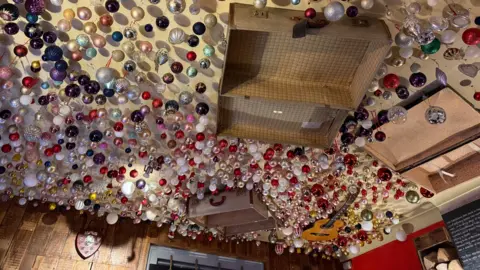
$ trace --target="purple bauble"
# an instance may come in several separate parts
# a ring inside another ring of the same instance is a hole
[[[341,142],[346,145],[349,145],[353,143],[355,139],[354,135],[350,133],[346,133],[342,134],[341,138]]]
[[[106,158],[105,159],[105,155],[102,153],[97,153],[93,156],[93,160],[96,165],[100,165],[104,163]]]
[[[347,8],[346,13],[348,17],[356,17],[358,14],[358,8],[355,6],[351,6]]]
[[[401,85],[397,87],[396,90],[395,90],[398,97],[398,98],[404,100],[402,99],[407,99],[409,96],[409,92],[407,87]]]
[[[362,108],[364,107],[360,108],[356,111],[354,113],[354,117],[358,120],[364,120],[368,119],[369,115],[368,111],[364,108]]]
[[[44,0],[26,0],[25,3],[25,7],[26,11],[35,15],[41,15],[45,10],[46,5]]]
[[[136,181],[136,187],[139,189],[143,189],[146,185],[146,184],[145,180],[141,179],[140,179]]]
[[[418,88],[424,86],[427,81],[427,78],[425,74],[420,72],[416,73],[414,73],[410,76],[409,81],[411,85]]]
[[[66,78],[67,74],[67,72],[65,71],[60,71],[54,68],[53,67],[50,71],[50,77],[55,81],[62,81]]]
[[[195,109],[197,113],[197,114],[201,115],[205,115],[208,114],[209,110],[209,108],[208,104],[204,103],[205,102],[201,102],[197,104]]]
[[[35,38],[30,40],[30,47],[34,49],[41,49],[44,45],[44,43],[42,39],[38,38]]]
[[[378,114],[377,118],[380,125],[381,125],[385,124],[389,122],[388,115],[388,111],[385,110],[381,110]]]
[[[96,81],[91,81],[85,85],[84,86],[84,90],[89,94],[95,95],[96,94],[100,91],[100,84]]]
[[[105,4],[105,7],[109,12],[114,13],[118,11],[120,7],[120,3],[118,1],[114,0],[107,0]]]
[[[136,110],[131,113],[131,120],[136,123],[140,122],[144,120],[144,116],[141,112],[140,110]]]
[[[48,31],[43,34],[43,40],[47,43],[51,43],[49,44],[55,43],[56,39],[57,41],[57,36],[54,32]]]
[[[81,88],[76,84],[70,84],[65,88],[65,92],[66,96],[73,98],[80,96],[81,92]]]
[[[18,33],[19,31],[19,27],[16,23],[12,22],[8,22],[10,23],[5,24],[4,29],[5,33],[7,33],[9,35],[14,35]]]

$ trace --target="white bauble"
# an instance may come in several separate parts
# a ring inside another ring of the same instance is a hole
[[[132,182],[124,182],[122,185],[121,190],[123,194],[127,196],[132,195],[136,188],[134,183]]]
[[[83,201],[81,200],[77,200],[75,203],[75,209],[79,211],[84,209],[85,205]]]
[[[30,105],[33,99],[30,95],[22,95],[19,100],[22,105],[26,106]]]
[[[357,245],[352,245],[348,247],[350,248],[349,249],[350,253],[354,254],[358,254],[360,250],[360,247]]]
[[[55,6],[61,6],[63,4],[63,0],[50,0],[50,3]]]
[[[304,243],[304,240],[301,238],[297,238],[295,239],[294,239],[293,243],[296,248],[300,248],[303,247]]]
[[[282,233],[287,236],[291,235],[293,232],[293,228],[290,226],[282,229]]]
[[[23,197],[18,200],[18,204],[22,206],[26,204],[27,203],[27,199]]]
[[[361,7],[364,9],[371,9],[373,7],[374,3],[374,1],[372,0],[361,0]]]
[[[157,215],[156,211],[149,209],[148,209],[145,214],[146,214],[146,218],[149,220],[153,221],[156,217]]]
[[[406,231],[400,230],[396,232],[396,239],[401,242],[403,242],[407,240],[407,234],[404,232]]]
[[[472,59],[480,57],[480,48],[476,46],[468,46],[466,50],[465,51],[465,58],[470,59]]]
[[[362,229],[368,232],[373,230],[373,223],[370,221],[365,221],[361,222],[361,225]]]
[[[37,185],[38,181],[35,173],[27,173],[24,178],[23,182],[26,187],[33,187]]]
[[[451,30],[445,30],[442,34],[440,38],[441,42],[445,44],[451,44],[455,42],[457,33],[455,31]]]
[[[253,4],[255,8],[260,9],[261,9],[265,8],[267,4],[267,0],[254,0]]]
[[[402,55],[402,57],[407,59],[411,57],[413,54],[413,49],[410,47],[402,47],[404,48],[400,48],[399,53],[401,57]]]
[[[107,223],[111,225],[115,224],[118,220],[119,218],[117,214],[115,213],[109,213],[106,217],[106,219]]]

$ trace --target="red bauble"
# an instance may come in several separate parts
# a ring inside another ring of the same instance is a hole
[[[462,39],[466,45],[475,45],[480,44],[480,29],[478,28],[470,28],[466,30],[465,30],[463,34],[462,35]]]
[[[195,61],[197,56],[195,52],[193,51],[189,51],[188,53],[187,51],[186,58],[190,61]]]
[[[91,177],[93,176],[87,175],[85,176],[84,176],[83,180],[85,183],[89,183],[92,182],[93,178]]]
[[[392,177],[392,173],[390,169],[386,168],[379,168],[377,172],[377,176],[380,180],[385,181],[389,181]]]
[[[157,99],[157,98],[153,100],[152,103],[153,108],[159,108],[163,106],[163,103],[161,99]]]
[[[148,100],[152,97],[151,96],[150,92],[146,91],[145,90],[142,94],[142,99],[147,100]]]
[[[384,77],[383,82],[384,86],[387,88],[394,89],[398,87],[400,83],[400,81],[399,77],[395,74],[388,74]]]
[[[131,170],[130,173],[130,177],[135,178],[138,176],[138,171],[134,169],[135,170]]]
[[[101,167],[100,170],[100,174],[106,174],[108,171],[108,167]]]
[[[118,171],[120,172],[118,173],[122,175],[126,173],[126,168],[122,166],[123,167],[120,167]]]
[[[18,57],[24,57],[28,54],[28,50],[26,46],[22,45],[18,45],[14,47],[14,54]]]
[[[124,127],[123,123],[121,122],[116,122],[113,127],[114,130],[118,132],[122,131]]]
[[[10,141],[17,141],[20,137],[20,136],[18,132],[13,133],[9,134],[9,137]]]
[[[381,142],[385,141],[386,137],[386,134],[385,133],[381,131],[377,131],[374,136],[377,141]]]
[[[178,130],[177,132],[176,130],[175,136],[177,139],[181,139],[184,138],[185,135],[183,131],[182,130]]]
[[[166,185],[167,182],[165,178],[164,180],[163,178],[159,180],[159,185],[162,186]]]
[[[344,157],[344,163],[349,166],[355,166],[357,162],[357,159],[355,155],[351,154],[346,154]]]
[[[312,19],[316,17],[316,13],[315,9],[311,8],[309,8],[305,10],[304,14],[306,18]]]
[[[8,144],[4,144],[3,146],[2,144],[1,151],[4,153],[9,153],[12,149],[12,147]]]
[[[475,92],[473,96],[476,101],[480,101],[480,92]]]
[[[315,184],[311,187],[311,191],[314,196],[318,197],[323,195],[324,194],[324,190],[322,186],[319,184]]]
[[[205,140],[205,135],[202,133],[197,133],[196,136],[197,141],[201,141]]]
[[[27,76],[22,79],[22,84],[24,87],[31,88],[38,82],[38,79],[28,76]]]

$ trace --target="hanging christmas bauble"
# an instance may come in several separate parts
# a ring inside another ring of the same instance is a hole
[[[26,0],[25,3],[25,7],[26,11],[32,14],[39,15],[40,15],[44,12],[46,7],[45,0]]]
[[[400,81],[399,77],[395,74],[388,74],[384,77],[383,82],[384,86],[387,88],[393,89],[399,86]]]
[[[183,70],[183,65],[179,62],[173,62],[171,65],[171,71],[176,74],[181,73]]]
[[[212,46],[207,44],[203,49],[203,51],[204,55],[208,57],[212,57],[215,53],[215,48]]]
[[[12,22],[10,22],[4,25],[6,26],[2,27],[6,34],[10,35],[14,35],[18,33],[19,31],[19,27],[16,23]]]
[[[81,93],[81,89],[78,85],[74,84],[70,84],[66,86],[65,91],[65,95],[69,97],[74,98],[79,97]]]
[[[469,28],[464,31],[462,35],[462,39],[466,45],[475,45],[480,44],[480,28]]]
[[[361,6],[363,9],[367,9],[367,10],[372,8],[374,4],[374,1],[372,0],[361,0]]]
[[[361,217],[364,221],[371,221],[373,218],[373,214],[371,210],[365,209],[363,210],[362,211],[360,215]]]
[[[412,46],[414,41],[413,38],[407,35],[402,31],[400,31],[396,34],[395,39],[395,44],[401,48],[411,47]]]
[[[187,51],[186,57],[188,61],[195,61],[196,57],[196,53],[193,51],[189,51],[188,53]]]
[[[129,72],[133,72],[136,68],[136,64],[135,62],[131,60],[127,60],[124,64],[123,66],[125,71]]]
[[[413,54],[413,48],[409,47],[403,47],[405,48],[400,48],[399,53],[400,56],[406,59],[410,58]]]
[[[32,47],[34,49],[41,49],[44,45],[44,44],[43,40],[39,38],[34,38],[36,39],[31,39],[30,42],[30,47]]]
[[[92,11],[87,7],[81,7],[77,8],[77,15],[80,20],[88,21],[92,16]]]
[[[156,23],[157,27],[159,27],[161,29],[166,29],[169,25],[169,19],[165,16],[161,16],[156,19]]]
[[[253,4],[256,9],[261,9],[265,8],[267,4],[267,0],[253,0]]]
[[[447,29],[449,25],[449,21],[445,18],[441,16],[432,16],[429,18],[429,22],[433,30],[436,31],[441,32]]]
[[[198,36],[194,35],[190,35],[187,40],[187,44],[188,43],[190,47],[194,47],[198,46],[199,42],[199,40]]]
[[[186,8],[186,4],[185,0],[167,0],[166,3],[167,8],[170,12],[174,14],[178,14],[182,13],[185,9]]]
[[[436,37],[433,41],[426,45],[421,45],[421,49],[423,53],[428,54],[434,54],[439,51],[441,45],[440,40],[439,41]]]
[[[179,94],[179,104],[182,105],[186,105],[190,104],[193,100],[193,96],[190,92],[186,91],[184,91]]]
[[[25,27],[24,32],[27,37],[32,39],[35,38],[41,38],[43,34],[43,30],[41,26],[39,24],[35,23],[27,23]]]
[[[43,39],[45,42],[50,44],[55,43],[56,39],[57,41],[57,36],[54,32],[50,31],[48,31],[43,34]]]
[[[401,100],[408,98],[409,96],[409,92],[407,87],[401,85],[399,86],[395,89],[396,95],[397,93],[398,98],[403,99]]]
[[[180,28],[175,28],[171,30],[169,34],[168,41],[172,44],[180,44],[184,42],[186,38],[186,35],[184,31]]]
[[[50,71],[50,78],[55,81],[63,81],[67,76],[67,72],[65,71],[60,71],[54,68],[53,67]]]
[[[119,42],[123,39],[123,35],[120,31],[116,31],[112,33],[112,39],[117,42]]]
[[[103,14],[102,16],[101,14],[99,21],[102,26],[109,27],[113,25],[114,21],[113,17],[109,14]]]
[[[417,72],[419,73],[414,73],[410,76],[409,81],[411,85],[418,88],[419,87],[421,87],[425,85],[427,81],[427,78],[425,74],[421,72]]]
[[[125,27],[123,31],[123,35],[126,36],[124,37],[130,40],[136,40],[137,38],[137,30],[135,28],[131,27]]]
[[[99,83],[104,84],[109,82],[113,80],[114,78],[114,69],[107,67],[100,67],[96,72],[96,78]]]
[[[386,137],[386,134],[385,133],[381,131],[377,131],[374,136],[375,138],[375,140],[379,141],[377,142],[381,142],[385,141]]]
[[[162,81],[166,84],[170,84],[173,83],[174,79],[174,78],[173,74],[169,73],[165,73],[162,77]]]
[[[213,14],[206,14],[204,18],[204,23],[207,28],[212,28],[216,26],[217,24],[217,17]]]
[[[200,67],[203,69],[208,69],[210,67],[211,63],[209,59],[207,58],[202,58],[199,62]]]
[[[315,18],[316,16],[316,12],[314,8],[309,8],[305,10],[304,13],[305,17],[311,19]]]
[[[37,22],[39,17],[37,17],[39,16],[34,14],[28,13],[27,12],[26,17],[27,21],[30,23],[35,23]]]
[[[441,124],[445,122],[447,118],[446,112],[443,108],[436,106],[431,106],[426,110],[425,115],[425,119],[431,124]]]
[[[347,8],[346,12],[347,16],[353,18],[351,17],[356,17],[358,14],[358,8],[355,6],[351,6]]]
[[[414,190],[410,190],[408,191],[407,191],[405,196],[406,200],[410,203],[415,204],[419,202],[420,198],[419,194],[415,191]]]
[[[134,21],[138,21],[142,20],[145,16],[145,12],[142,7],[136,6],[134,7],[132,7],[131,11],[130,9],[130,14]]]
[[[388,114],[387,114],[389,121],[395,124],[402,124],[406,122],[407,118],[408,111],[403,107],[399,106],[394,106],[388,110]]]
[[[28,50],[26,46],[22,45],[17,45],[16,47],[15,45],[13,52],[14,50],[14,54],[18,57],[24,57],[28,54]]]
[[[480,92],[475,92],[473,96],[473,97],[476,101],[480,101]]]
[[[196,68],[192,66],[189,66],[186,71],[188,77],[192,78],[196,76],[198,72]]]
[[[105,3],[105,7],[109,12],[113,13],[117,12],[120,8],[120,3],[116,0],[107,0]]]
[[[336,21],[340,20],[343,16],[345,12],[345,8],[344,7],[340,2],[334,1],[332,2],[330,2],[324,9],[323,13],[327,20],[332,21]]]
[[[468,46],[465,51],[464,55],[466,59],[472,59],[480,57],[480,47],[474,46]]]
[[[421,5],[420,4],[416,2],[414,2],[410,3],[407,7],[407,12],[410,14],[417,14],[419,13],[421,9]]]
[[[0,16],[3,20],[8,21],[13,21],[19,18],[19,9],[14,4],[6,3],[1,5],[0,6]]]
[[[196,22],[193,26],[192,28],[193,32],[197,35],[202,35],[204,34],[206,30],[206,26],[201,22]]]
[[[204,83],[200,82],[196,84],[195,88],[196,92],[201,94],[205,93],[206,89],[206,85]]]
[[[416,36],[414,37],[415,41],[420,45],[425,45],[429,44],[434,41],[435,37],[435,35],[431,29],[424,29],[420,31],[420,33]]]
[[[381,180],[385,182],[388,181],[390,181],[392,177],[392,173],[390,169],[383,167],[377,170],[377,177]]]
[[[195,108],[196,113],[200,115],[204,115],[208,114],[209,110],[209,106],[205,103],[203,102],[201,102],[197,104]]]

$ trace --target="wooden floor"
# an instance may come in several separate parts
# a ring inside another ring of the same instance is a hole
[[[262,243],[257,247],[255,242],[243,242],[239,244],[231,242],[222,242],[202,240],[192,240],[178,236],[172,241],[167,236],[167,226],[159,228],[154,224],[143,223],[134,225],[130,219],[121,219],[116,225],[108,225],[103,218],[96,218],[91,215],[80,215],[78,211],[70,211],[63,213],[46,210],[46,205],[41,205],[35,208],[30,202],[28,206],[20,206],[13,201],[5,203],[0,203],[0,269],[22,269],[95,270],[145,269],[147,253],[151,244],[166,246],[262,262],[266,265],[264,269],[281,270],[338,270],[343,269],[338,261],[330,260],[323,260],[310,256],[285,253],[281,256],[275,254],[273,245]],[[87,227],[102,232],[105,237],[99,250],[90,258],[83,260],[78,254],[75,247],[75,239],[77,234]]]

